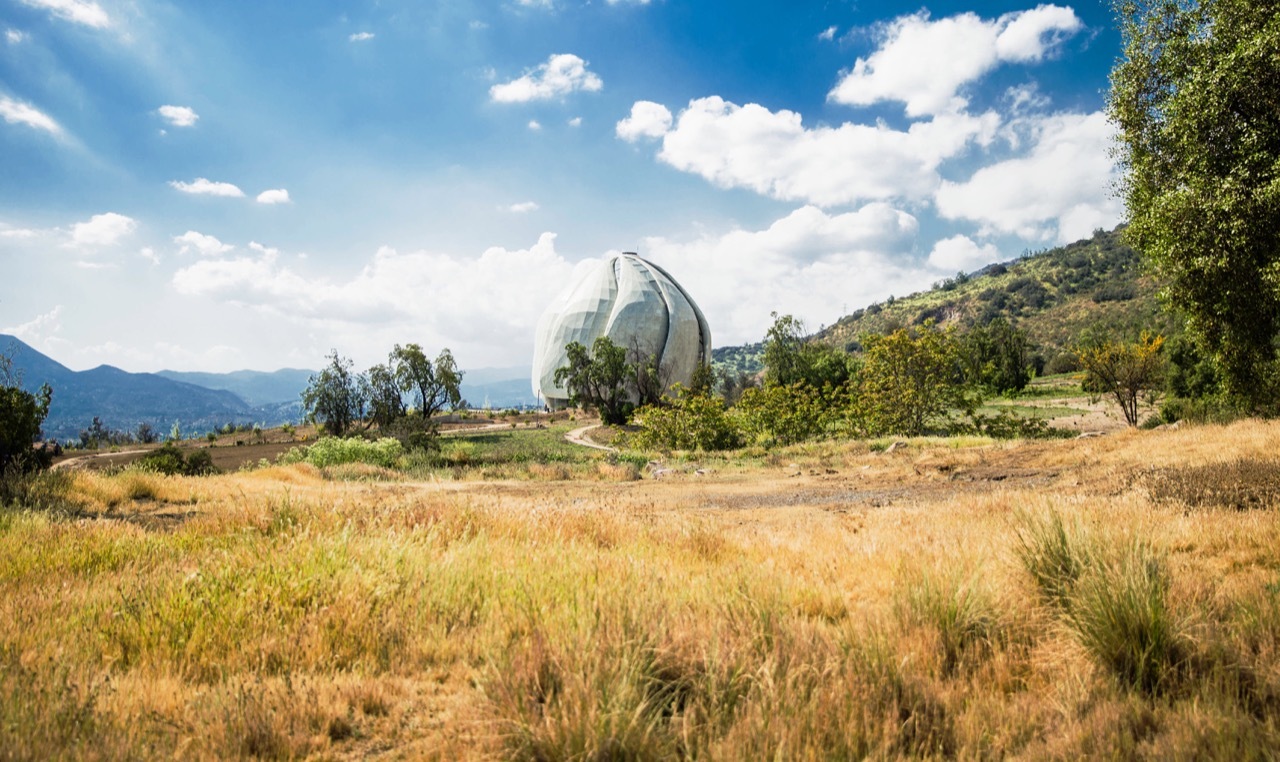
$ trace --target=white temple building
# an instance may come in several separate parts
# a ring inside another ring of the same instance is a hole
[[[564,290],[545,311],[537,326],[532,374],[532,390],[552,408],[566,407],[570,394],[554,381],[555,370],[568,364],[566,346],[575,341],[590,349],[597,337],[606,336],[619,346],[658,356],[660,371],[669,384],[689,385],[698,366],[711,362],[711,340],[708,322],[687,292],[664,270],[631,252],[606,256],[583,277]]]

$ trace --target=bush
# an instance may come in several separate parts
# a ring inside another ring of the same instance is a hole
[[[1066,609],[1077,581],[1091,562],[1093,555],[1092,546],[1079,525],[1068,526],[1058,511],[1053,511],[1047,517],[1039,518],[1026,514],[1021,515],[1017,535],[1019,543],[1015,551],[1023,566],[1034,580],[1042,596],[1062,610]]]
[[[323,437],[310,446],[293,448],[280,459],[283,464],[305,462],[319,468],[350,463],[362,463],[389,468],[395,467],[404,453],[404,447],[397,439],[386,437],[373,441],[357,437],[344,438],[334,437]]]
[[[709,395],[689,394],[677,385],[675,389],[676,396],[669,406],[646,406],[634,412],[633,419],[641,428],[635,438],[639,447],[667,450],[698,450],[711,451],[733,449],[741,446],[743,439],[742,431],[726,410],[724,400]]]
[[[200,476],[218,473],[219,469],[213,463],[211,454],[206,450],[194,450],[187,454],[171,443],[166,443],[161,448],[151,451],[137,461],[136,466],[141,469],[168,475]]]
[[[825,426],[826,408],[819,393],[807,385],[802,383],[789,386],[770,386],[746,390],[733,410],[742,431],[758,443],[770,442],[781,445],[793,444],[813,437],[822,432]]]
[[[1139,543],[1134,545],[1119,557],[1097,565],[1078,582],[1067,613],[1067,620],[1082,645],[1098,663],[1112,673],[1121,684],[1150,695],[1165,692],[1185,660],[1186,643],[1167,605],[1169,578],[1163,563],[1147,545]]]

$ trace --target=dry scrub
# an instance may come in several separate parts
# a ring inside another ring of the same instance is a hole
[[[1270,758],[1280,740],[1280,523],[1270,500],[1240,505],[1190,499],[1175,486],[1181,473],[1232,473],[1233,464],[1265,462],[1280,440],[1280,425],[1245,423],[1060,442],[992,443],[919,440],[883,453],[858,443],[809,445],[656,480],[635,481],[632,467],[532,468],[527,478],[495,482],[424,481],[368,468],[332,472],[301,465],[207,478],[75,473],[31,510],[0,511],[0,759],[262,758],[771,759],[938,757]]]

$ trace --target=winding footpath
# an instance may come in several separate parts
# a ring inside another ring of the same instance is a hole
[[[585,436],[587,432],[600,426],[600,424],[592,424],[575,429],[570,431],[565,434],[566,441],[576,445],[609,452],[617,452],[616,448],[596,443],[589,440]]]

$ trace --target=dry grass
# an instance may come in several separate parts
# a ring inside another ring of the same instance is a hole
[[[1154,467],[1171,473],[1265,460],[1280,439],[1280,425],[1244,421],[1231,426],[1120,434],[1070,442],[1011,443],[916,441],[887,454],[858,443],[813,444],[643,481],[632,464],[528,464],[502,482],[415,481],[393,472],[330,473],[301,465],[199,479],[139,474],[73,474],[58,489],[64,509],[0,511],[0,759],[269,758],[761,759],[972,757],[1270,758],[1280,742],[1280,524],[1271,505],[1239,512],[1157,495],[1143,478]]]

